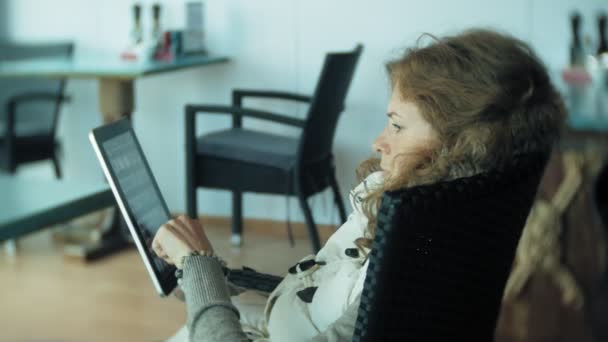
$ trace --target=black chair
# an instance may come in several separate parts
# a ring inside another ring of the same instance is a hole
[[[56,131],[61,103],[67,99],[64,93],[65,79],[15,78],[11,79],[0,79],[0,170],[14,174],[19,166],[26,163],[43,160],[52,160],[56,177],[61,179],[61,170],[58,159],[57,152],[59,144],[56,140]],[[0,63],[33,58],[71,58],[73,50],[73,43],[41,44],[26,44],[0,43]]]
[[[362,293],[353,341],[493,341],[504,288],[510,272],[519,238],[536,195],[537,189],[548,157],[548,153],[532,153],[516,157],[507,167],[470,177],[386,193],[379,211],[377,233],[373,243],[368,272]]]
[[[608,267],[601,271],[603,274],[597,287],[592,293],[588,294],[588,298],[592,299],[588,306],[587,313],[596,340],[601,341],[608,340],[608,327],[606,324],[606,317],[608,317]],[[596,211],[600,222],[598,222],[604,230],[604,236],[608,236],[608,163],[605,162],[593,182],[592,194],[593,202],[592,210]],[[608,254],[608,248],[604,253]]]
[[[597,175],[594,181],[593,188],[593,200],[595,208],[601,220],[602,225],[605,230],[606,228],[606,234],[608,234],[608,163],[605,163],[600,170]],[[608,281],[608,271],[606,274],[606,281]]]
[[[321,249],[318,234],[307,200],[307,198],[331,186],[342,222],[346,220],[346,214],[336,179],[332,148],[334,135],[339,115],[344,110],[344,101],[362,48],[361,44],[350,53],[328,53],[313,97],[290,93],[269,91],[233,90],[233,106],[186,105],[186,174],[187,214],[192,217],[197,217],[196,188],[202,187],[232,190],[233,200],[232,234],[239,242],[242,231],[242,192],[249,192],[292,195],[297,196],[305,217],[312,246],[315,252]],[[244,108],[241,103],[245,97],[269,98],[305,102],[310,104],[305,121],[269,112]],[[195,137],[196,113],[230,113],[232,117],[232,128]],[[284,136],[243,128],[241,123],[244,116],[302,128],[300,138]]]

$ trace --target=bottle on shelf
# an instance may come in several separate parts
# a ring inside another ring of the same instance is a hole
[[[581,38],[580,31],[580,27],[582,18],[579,12],[576,11],[571,14],[570,20],[571,18],[572,42],[570,48],[570,66],[585,66],[585,53]]]
[[[143,33],[141,19],[141,12],[142,8],[140,3],[134,4],[132,9],[133,21],[133,27],[131,33],[131,41],[132,45],[140,45],[143,41]]]
[[[156,3],[152,6],[152,23],[151,40],[155,45],[159,43],[160,43],[162,36],[161,15],[161,11],[162,9],[160,4]]]

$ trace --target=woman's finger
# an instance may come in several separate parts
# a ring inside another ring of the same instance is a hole
[[[160,257],[168,264],[173,265],[175,264],[173,260],[170,257],[166,256],[164,257]]]
[[[182,229],[184,228],[182,228],[176,224],[172,220],[168,222],[167,221],[166,226],[168,231],[172,234],[173,234],[176,239],[180,240],[183,244],[188,245],[189,245],[188,241],[189,241],[188,237],[187,232]]]
[[[184,215],[180,215],[176,220],[184,226],[187,226],[189,230],[193,231],[193,233],[197,233],[198,232],[196,231],[201,229],[199,220],[189,218],[189,217]]]
[[[175,218],[171,220],[170,219],[169,223],[176,228],[177,228],[185,234],[189,229],[188,225],[186,224],[182,221],[177,218]]]
[[[163,251],[162,245],[161,245],[159,236],[163,234],[164,234],[163,229],[164,229],[164,225],[159,228],[159,229],[154,238],[152,242],[152,246],[151,246],[153,250],[158,256],[165,255],[167,254]]]

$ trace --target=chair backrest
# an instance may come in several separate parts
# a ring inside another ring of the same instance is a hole
[[[331,156],[333,141],[337,122],[340,114],[344,109],[344,103],[354,72],[355,68],[363,47],[359,44],[352,52],[338,53],[330,53],[326,56],[322,70],[309,108],[309,112],[302,133],[298,154],[298,162],[302,164],[319,162]]]
[[[517,245],[535,196],[549,154],[539,152],[519,156],[503,168],[469,177],[390,192],[384,195],[378,217],[378,222],[361,299],[353,341],[492,341],[505,285],[512,266]]]
[[[15,136],[26,135],[33,131],[37,134],[44,133],[54,135],[57,125],[57,121],[60,105],[59,101],[32,101],[18,108],[19,113],[15,122]],[[45,92],[59,95],[63,93],[65,85],[65,79],[37,78],[2,78],[0,82],[0,128],[0,136],[4,135],[3,122],[8,109],[7,104],[12,97],[31,92]],[[27,44],[7,42],[0,42],[0,62],[24,60],[34,58],[48,58],[56,59],[71,58],[73,51],[73,43],[35,43]]]
[[[604,230],[604,236],[608,236],[608,161],[604,164],[596,176],[593,186],[593,198],[594,208],[597,212],[601,222],[599,222]],[[608,288],[608,269],[603,270],[603,278],[602,280],[605,287]],[[608,249],[606,253],[608,256]]]

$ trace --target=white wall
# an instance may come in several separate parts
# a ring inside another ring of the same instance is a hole
[[[7,7],[8,3],[7,1],[0,1],[0,39],[4,39],[8,34],[8,29],[9,23],[7,19],[6,21],[6,17],[8,14],[8,9],[7,11],[8,5]]]
[[[208,49],[214,54],[225,54],[233,58],[231,63],[148,77],[136,81],[136,110],[134,114],[136,130],[170,207],[173,211],[183,211],[185,207],[184,190],[183,106],[187,103],[228,103],[231,89],[236,87],[276,89],[308,93],[313,90],[325,52],[353,48],[357,42],[363,43],[365,48],[353,81],[344,112],[338,126],[335,147],[339,180],[344,197],[354,182],[354,168],[360,160],[371,154],[369,145],[384,124],[384,114],[388,91],[382,63],[397,55],[402,48],[413,44],[421,33],[448,34],[473,26],[491,27],[509,32],[531,43],[551,69],[558,69],[567,63],[570,38],[568,13],[576,7],[584,14],[584,30],[595,38],[595,10],[608,8],[606,0],[523,0],[501,1],[495,0],[427,1],[393,0],[374,1],[352,0],[206,0]],[[130,28],[130,0],[0,0],[0,17],[7,18],[10,36],[17,40],[70,39],[76,40],[78,54],[116,54],[126,43]],[[66,177],[98,180],[102,176],[86,139],[87,131],[101,123],[98,111],[97,86],[94,80],[70,80],[67,90],[74,100],[62,110],[59,134],[65,147],[63,160]],[[285,219],[285,199],[277,196],[247,195],[244,200],[246,217]],[[230,215],[230,198],[227,192],[199,190],[200,213],[212,215]],[[184,0],[163,0],[164,28],[180,28],[183,21]],[[331,196],[326,193],[313,199],[315,216],[321,223],[336,222],[338,215],[331,210]],[[263,109],[294,112],[295,116],[304,116],[306,107],[257,100],[249,103]],[[227,126],[229,120],[211,117],[204,119],[203,130]],[[50,165],[38,165],[23,172],[41,177],[51,177]],[[292,218],[301,219],[297,205],[294,200],[291,206]],[[278,132],[296,135],[298,131],[272,126]],[[152,0],[145,3],[146,29]],[[251,127],[266,127],[265,123],[251,122]]]

